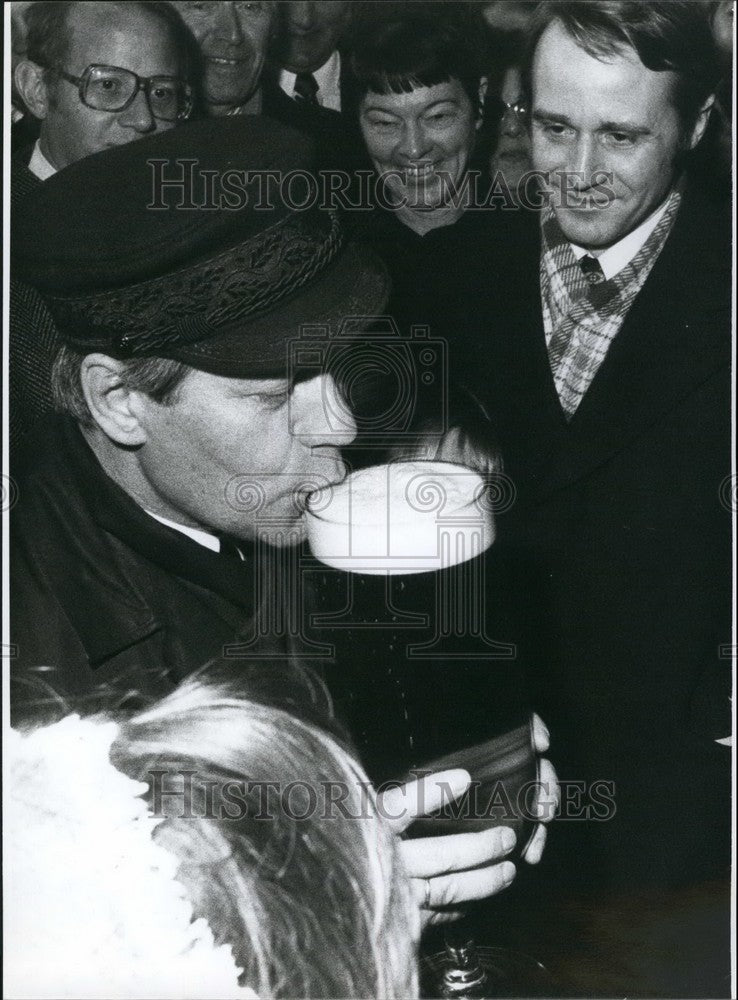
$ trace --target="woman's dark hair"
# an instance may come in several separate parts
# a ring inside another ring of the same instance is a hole
[[[392,444],[387,448],[386,461],[409,461],[421,459],[452,462],[466,466],[486,477],[500,475],[503,471],[503,459],[493,424],[485,407],[473,391],[467,385],[453,381],[448,386],[446,414],[421,412],[417,413],[403,440]]]
[[[365,5],[361,15],[357,17],[349,56],[351,101],[356,107],[367,92],[382,94],[410,92],[420,86],[431,86],[457,78],[476,109],[484,64],[483,25],[477,14],[466,4],[422,4],[410,2],[401,5],[381,4],[382,11],[374,10],[375,5]]]

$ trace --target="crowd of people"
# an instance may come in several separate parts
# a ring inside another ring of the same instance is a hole
[[[546,964],[551,996],[730,996],[731,601],[732,57],[732,3],[721,0],[544,0],[540,2],[117,2],[12,3],[11,253],[9,311],[11,721],[7,987],[11,996],[411,997],[419,994],[419,960],[447,924],[471,916],[477,933]],[[490,637],[482,655],[461,643],[433,656],[435,574],[356,584],[357,600],[384,603],[347,627],[341,581],[313,559],[306,536],[306,498],[363,466],[409,460],[450,462],[486,480],[496,534],[463,627]],[[467,792],[474,776],[461,769],[428,774],[424,764],[488,740],[524,719],[538,758],[533,833],[524,847],[509,825],[413,838],[412,822]],[[521,996],[524,981],[496,985]]]

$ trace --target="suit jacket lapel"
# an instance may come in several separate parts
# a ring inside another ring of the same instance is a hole
[[[502,256],[499,261],[493,256],[490,272],[490,321],[484,315],[477,354],[485,360],[481,373],[486,384],[481,387],[482,397],[487,399],[501,438],[506,470],[516,483],[519,499],[526,503],[537,495],[542,480],[548,473],[549,461],[566,447],[570,432],[559,401],[550,367],[543,326],[539,274],[540,234],[537,215],[522,210],[510,218],[511,227],[498,242]]]
[[[606,358],[567,429],[559,435],[560,448],[550,451],[554,442],[549,434],[545,439],[550,461],[541,481],[541,498],[578,480],[626,446],[721,367],[729,363],[731,318],[730,297],[730,244],[722,239],[719,219],[710,224],[710,217],[715,214],[709,205],[686,199],[669,240],[612,344]],[[549,370],[544,398],[549,398],[551,381]]]

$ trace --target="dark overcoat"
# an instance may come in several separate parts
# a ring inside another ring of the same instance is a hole
[[[586,783],[585,805],[595,781],[612,783],[615,808],[605,816],[559,822],[548,849],[566,854],[570,876],[592,884],[670,886],[720,874],[728,869],[730,836],[730,751],[714,741],[730,732],[731,624],[731,262],[728,211],[688,190],[668,240],[573,419],[567,422],[558,400],[547,356],[540,301],[538,224],[533,213],[521,213],[517,241],[509,241],[481,321],[466,343],[468,373],[476,373],[497,428],[517,501],[499,520],[500,537],[516,551],[541,636],[543,655],[535,674],[535,702],[552,730],[552,751],[562,778]]]

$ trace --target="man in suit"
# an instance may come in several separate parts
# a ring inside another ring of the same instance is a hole
[[[284,5],[282,43],[280,58],[279,87],[291,99],[341,112],[342,107],[341,80],[341,60],[339,45],[344,39],[350,15],[350,4],[342,0],[324,0],[317,2],[291,0]]]
[[[348,80],[341,49],[346,42],[351,23],[352,5],[344,0],[291,0],[281,6],[282,21],[275,58],[266,73],[263,106],[264,113],[311,136],[317,143],[321,167],[352,170],[362,158],[363,149],[357,122],[349,107]]]
[[[529,74],[533,165],[548,177],[542,216],[521,212],[519,239],[496,265],[494,329],[476,349],[486,360],[487,393],[518,502],[500,521],[500,539],[517,550],[520,568],[531,567],[531,603],[545,613],[536,705],[550,727],[564,788],[562,811],[546,862],[551,880],[557,862],[564,891],[598,903],[590,913],[589,938],[596,941],[602,913],[618,914],[606,934],[616,943],[598,965],[619,964],[622,977],[601,981],[603,991],[666,991],[666,995],[727,995],[727,875],[730,859],[730,751],[721,743],[730,733],[731,630],[730,405],[731,258],[728,210],[690,184],[686,164],[706,127],[716,80],[705,14],[692,3],[552,2],[540,6],[533,29]],[[643,892],[654,919],[633,935],[638,894]],[[593,808],[597,788],[612,801],[603,809]]]

